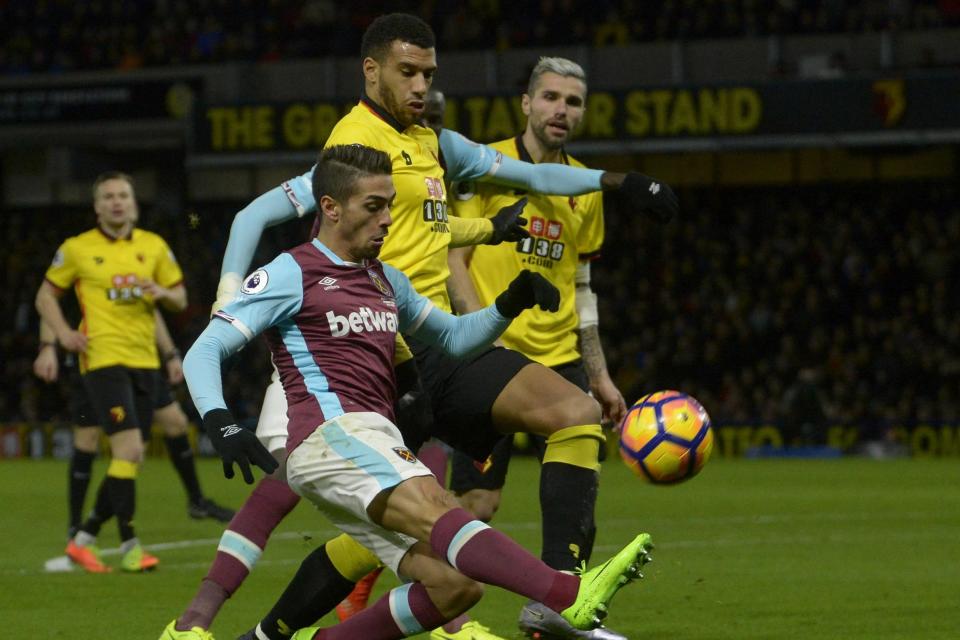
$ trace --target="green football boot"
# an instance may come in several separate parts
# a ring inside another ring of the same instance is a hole
[[[123,571],[130,572],[143,572],[152,571],[159,563],[159,559],[154,556],[143,549],[142,545],[137,544],[125,553],[121,561],[121,567]]]
[[[176,620],[172,620],[165,629],[159,640],[214,640],[213,634],[206,630],[199,627],[194,627],[187,631],[180,631],[175,628]]]
[[[607,615],[609,603],[618,590],[636,578],[642,578],[641,568],[652,559],[648,552],[654,548],[649,534],[642,533],[616,555],[604,563],[588,571],[583,572],[580,577],[581,581],[575,602],[560,613],[575,629],[586,630],[597,628]]]

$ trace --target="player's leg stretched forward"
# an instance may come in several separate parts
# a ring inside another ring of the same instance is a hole
[[[637,576],[651,546],[649,536],[642,534],[610,561],[580,577],[553,570],[503,534],[473,518],[429,475],[408,479],[378,495],[366,510],[370,519],[387,530],[400,532],[419,541],[396,563],[384,556],[384,561],[402,575],[418,581],[392,590],[371,607],[342,623],[326,629],[310,628],[299,631],[293,638],[327,640],[362,638],[378,640],[406,637],[440,625],[461,613],[479,599],[480,590],[453,572],[451,567],[473,580],[499,586],[543,603],[561,615],[577,628],[588,629],[596,626],[605,615],[608,603],[618,589]],[[310,488],[302,485],[298,489],[309,495]]]
[[[480,442],[465,442],[460,448],[473,451],[473,457],[485,457],[502,435],[522,431],[545,436],[546,444],[541,473],[540,494],[543,528],[542,560],[549,566],[560,571],[574,572],[590,556],[595,532],[594,512],[598,483],[598,455],[603,436],[600,426],[600,408],[592,398],[557,373],[514,352],[503,349],[492,349],[469,363],[453,363],[454,374],[441,376],[447,380],[446,386],[433,388],[435,420],[446,440],[455,443],[464,436],[486,431]],[[420,367],[430,387],[430,370],[448,365],[442,362],[436,367],[428,351]],[[454,628],[448,627],[446,632],[436,631],[435,638],[456,637]],[[552,615],[552,610],[532,604],[539,614]]]

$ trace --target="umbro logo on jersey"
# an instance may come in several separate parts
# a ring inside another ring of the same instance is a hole
[[[240,432],[242,430],[235,424],[229,425],[220,429],[224,438],[234,435]]]
[[[339,285],[336,285],[337,280],[328,276],[318,281],[317,284],[323,286],[325,290],[339,289]]]
[[[99,256],[94,256],[93,259],[95,263],[95,264],[100,265],[104,263],[104,258]]]
[[[405,151],[402,150],[401,153],[406,165],[409,166],[413,164],[411,156]]]
[[[659,184],[660,183],[652,182],[650,186],[649,185],[649,190],[653,195],[657,195],[659,192],[661,188]]]

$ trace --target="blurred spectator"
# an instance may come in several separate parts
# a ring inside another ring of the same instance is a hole
[[[435,0],[364,0],[345,4],[327,0],[181,0],[86,2],[59,0],[0,0],[0,73],[10,75],[23,73],[219,62],[226,60],[255,62],[294,58],[356,55],[363,30],[377,14],[394,11],[417,13],[433,25],[443,50],[592,44],[602,46],[665,39],[724,38],[796,33],[864,32],[885,29],[927,29],[960,24],[960,0],[668,0],[659,3],[634,0],[469,0],[442,2]]]

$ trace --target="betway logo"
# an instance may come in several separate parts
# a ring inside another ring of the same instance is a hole
[[[352,312],[346,316],[336,314],[332,311],[328,311],[326,315],[332,337],[339,337],[344,336],[351,332],[360,333],[367,331],[383,331],[396,332],[398,322],[396,314],[392,312],[374,311],[366,307],[361,307],[358,311]]]

